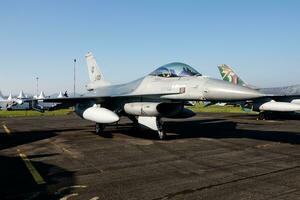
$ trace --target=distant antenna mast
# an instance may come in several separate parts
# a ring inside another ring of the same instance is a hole
[[[76,59],[74,59],[74,89],[73,87],[74,93],[74,98],[76,94]]]
[[[38,97],[39,93],[39,77],[36,77],[36,94]]]

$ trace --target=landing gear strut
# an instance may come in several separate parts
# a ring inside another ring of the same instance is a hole
[[[105,125],[104,124],[96,123],[95,130],[96,134],[100,135],[103,134],[104,128],[105,130]]]
[[[167,138],[167,135],[163,128],[163,124],[160,118],[156,118],[156,122],[158,134],[160,140],[163,140]]]
[[[135,116],[129,115],[128,118],[133,122],[133,126],[136,127],[140,126],[139,125],[138,121]]]

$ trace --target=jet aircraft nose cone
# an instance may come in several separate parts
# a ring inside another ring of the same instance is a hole
[[[211,79],[206,82],[204,90],[204,96],[206,100],[217,101],[238,101],[254,99],[262,97],[266,96],[265,95],[256,90],[241,86],[236,85],[220,80],[215,79]]]

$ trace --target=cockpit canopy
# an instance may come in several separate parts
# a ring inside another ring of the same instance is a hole
[[[202,75],[190,66],[186,64],[177,62],[175,63],[170,63],[158,68],[149,75],[153,76],[157,76],[169,78],[170,77],[183,77],[198,76],[202,76]]]

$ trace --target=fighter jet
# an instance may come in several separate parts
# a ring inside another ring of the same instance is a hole
[[[77,114],[84,119],[92,121],[96,124],[95,129],[98,134],[103,132],[105,125],[118,122],[121,116],[126,116],[135,123],[149,128],[157,132],[160,139],[164,139],[166,135],[163,124],[161,120],[162,117],[177,118],[185,118],[195,113],[185,108],[185,104],[192,101],[240,101],[254,99],[264,96],[261,92],[245,87],[228,83],[224,81],[204,76],[190,66],[186,64],[178,62],[171,63],[161,66],[148,75],[134,81],[124,84],[113,85],[105,79],[94,58],[91,52],[86,55],[90,82],[86,87],[88,92],[81,96],[69,98],[61,98],[44,99],[43,102],[50,102],[59,103],[58,108],[74,106]]]
[[[245,109],[251,109],[260,113],[259,115],[259,119],[270,119],[274,114],[279,113],[287,113],[292,114],[300,112],[300,85],[289,86],[285,87],[269,88],[258,88],[254,86],[249,85],[242,80],[232,69],[232,68],[224,64],[219,66],[218,67],[223,80],[231,83],[235,85],[239,85],[254,89],[269,96],[268,98],[261,98],[256,100],[251,103],[241,102],[238,103]]]

